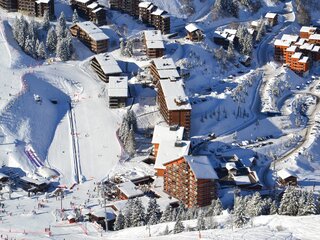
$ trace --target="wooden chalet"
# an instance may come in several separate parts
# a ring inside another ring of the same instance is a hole
[[[126,105],[126,101],[128,97],[128,77],[126,76],[110,76],[109,78],[108,91],[108,104],[109,108],[118,108],[125,107]]]
[[[158,58],[151,61],[150,70],[150,72],[153,78],[153,82],[156,83],[160,81],[160,80],[175,79],[179,79],[180,77],[179,72],[178,72],[175,64],[172,58]]]
[[[144,194],[135,184],[130,181],[128,181],[117,185],[116,186],[119,199],[124,200],[130,199],[143,196]]]
[[[176,125],[183,126],[188,134],[189,133],[191,124],[191,105],[188,98],[185,93],[184,88],[184,84],[182,80],[171,79],[173,80],[165,80],[159,81],[158,85],[157,102],[161,113],[168,125]]]
[[[276,13],[272,13],[270,12],[266,14],[265,17],[267,21],[267,24],[271,27],[272,27],[278,24],[278,14]]]
[[[0,7],[8,11],[9,12],[14,12],[18,11],[18,0],[0,0]]]
[[[182,157],[171,161],[165,164],[164,185],[164,191],[171,196],[178,199],[184,203],[188,208],[195,207],[202,207],[207,206],[211,204],[212,200],[217,198],[217,181],[218,177],[211,161],[207,156],[184,156]]]
[[[105,24],[106,22],[106,11],[104,7],[97,2],[99,1],[93,0],[72,0],[71,3],[72,8],[77,10],[79,16],[94,23],[99,26]]]
[[[178,141],[183,139],[184,131],[184,127],[183,127],[176,125],[171,126],[167,127],[167,126],[156,125],[154,128],[152,139],[151,144],[152,142],[153,148],[153,154],[156,158],[158,152],[159,146],[162,141],[170,141],[174,142],[178,140]]]
[[[143,23],[150,24],[151,22],[151,13],[158,7],[154,6],[151,2],[140,2],[138,6],[139,10],[139,18]]]
[[[109,38],[102,30],[93,23],[89,21],[85,21],[87,22],[81,22],[71,25],[70,30],[71,34],[75,37],[79,38],[79,40],[83,42],[92,52],[96,53],[100,53],[105,52],[108,50]]]
[[[238,39],[236,35],[237,31],[236,29],[225,29],[222,31],[218,30],[214,32],[214,43],[221,46],[225,49],[227,49],[230,44],[233,44],[235,48],[236,47],[238,46]]]
[[[297,175],[293,172],[287,169],[282,169],[277,173],[279,178],[278,179],[279,183],[283,186],[291,185],[292,186],[296,186],[297,184]]]
[[[97,74],[101,80],[105,82],[109,82],[109,77],[112,76],[119,76],[123,73],[120,67],[115,59],[112,55],[104,53],[105,54],[99,54],[94,56],[91,60],[91,66],[93,69]]]
[[[149,31],[144,31],[144,43],[146,55],[150,58],[158,58],[163,56],[164,54],[165,49],[162,36],[160,30],[147,30]]]
[[[192,41],[196,41],[197,42],[202,41],[204,37],[203,30],[199,28],[196,24],[192,23],[191,23],[189,24],[185,27],[185,28],[187,32],[187,36],[186,38]]]

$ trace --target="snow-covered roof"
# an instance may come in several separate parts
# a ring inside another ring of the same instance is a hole
[[[314,52],[319,52],[320,50],[320,46],[314,46],[312,50]]]
[[[296,51],[298,47],[296,46],[291,46],[287,48],[286,51],[289,52],[296,52]]]
[[[314,35],[310,35],[309,39],[312,40],[320,40],[320,34],[312,34]]]
[[[310,51],[311,51],[314,46],[314,44],[306,43],[305,43],[299,47],[301,48],[299,49],[304,49]]]
[[[295,44],[295,45],[299,46],[303,45],[306,41],[308,39],[304,38],[300,38]]]
[[[300,30],[300,32],[307,33],[311,33],[316,31],[318,29],[316,27],[308,26],[302,26]]]
[[[157,8],[156,10],[151,13],[152,15],[159,16],[167,12],[161,9]]]
[[[189,99],[186,95],[183,86],[183,81],[181,80],[177,80],[173,81],[169,80],[161,80],[160,83],[163,92],[167,107],[169,111],[180,110],[191,110],[191,106],[189,100]]]
[[[146,39],[146,45],[148,49],[162,49],[166,48],[164,46],[162,35],[160,30],[147,30],[149,31],[144,31],[145,41]]]
[[[153,3],[149,2],[140,2],[138,6],[141,8],[147,8]]]
[[[51,1],[49,0],[37,0],[36,3],[38,4],[42,3],[47,4]]]
[[[45,180],[33,179],[25,176],[20,178],[22,181],[31,183],[39,186],[40,185],[45,184],[49,184],[49,182]]]
[[[157,156],[154,167],[156,169],[165,169],[165,168],[164,164],[178,159],[188,154],[190,146],[190,141],[179,141],[179,144],[176,144],[176,141],[169,140],[169,141],[164,140],[163,142],[162,140],[159,146]]]
[[[252,21],[250,25],[254,27],[259,27],[260,23],[260,21]]]
[[[180,126],[175,126],[169,127],[158,125],[156,125],[154,129],[152,141],[152,144],[159,144],[163,141],[170,141],[182,140],[184,132],[184,127]]]
[[[291,43],[293,42],[297,42],[299,40],[299,36],[296,35],[284,34],[281,39],[281,40],[286,41]]]
[[[255,33],[255,29],[251,28],[249,28],[247,29],[249,34],[252,35]]]
[[[176,66],[172,58],[156,58],[158,59],[154,59],[153,62],[155,65],[157,70],[172,69],[176,69]]]
[[[202,30],[198,25],[194,23],[191,23],[187,25],[186,24],[185,28],[187,31],[191,33],[198,30],[202,31]]]
[[[0,173],[0,179],[7,178],[8,178],[8,176],[2,173]]]
[[[302,53],[301,52],[298,52],[294,53],[291,57],[291,58],[300,59],[302,55]]]
[[[101,7],[99,7],[91,11],[94,13],[96,13],[102,10],[105,10]]]
[[[277,172],[278,176],[282,179],[285,179],[289,177],[297,177],[297,175],[292,171],[287,169],[283,169]]]
[[[272,19],[276,17],[277,15],[277,13],[273,13],[269,12],[264,16],[267,18],[271,18]]]
[[[98,41],[104,40],[108,40],[109,38],[102,30],[93,23],[90,21],[86,21],[84,22],[79,22],[75,24],[79,26],[79,28],[80,28],[90,36],[93,40]]]
[[[129,198],[140,197],[138,196],[143,196],[143,192],[139,189],[138,189],[136,185],[130,181],[128,181],[117,185],[117,188],[124,194]]]
[[[102,53],[102,54],[95,55],[94,58],[97,60],[103,71],[106,75],[119,74],[123,72],[115,59],[112,55],[106,53]]]
[[[198,179],[219,179],[212,163],[208,156],[184,156],[185,161],[186,160],[195,176]]]
[[[227,170],[237,169],[235,162],[229,162],[225,164]]]
[[[290,42],[281,40],[280,39],[276,39],[274,43],[275,46],[282,46],[289,47],[290,46]]]
[[[307,63],[309,61],[309,57],[305,56],[303,57],[297,62],[302,63]]]
[[[85,3],[83,4],[90,2],[92,0],[75,0],[80,3]]]
[[[251,182],[249,176],[245,175],[240,175],[242,176],[233,176],[233,178],[236,184],[236,185],[240,186],[238,185],[247,185],[251,184]]]
[[[45,178],[51,178],[59,176],[59,173],[56,171],[50,168],[43,166],[39,168],[38,167],[37,172],[38,174]]]
[[[100,5],[96,2],[94,2],[90,4],[86,7],[92,9],[93,9],[99,6]]]
[[[237,31],[237,29],[225,29],[224,28],[223,33],[226,33],[232,35],[236,35]]]
[[[109,77],[108,92],[108,96],[111,97],[128,97],[128,77],[126,76],[111,76]]]

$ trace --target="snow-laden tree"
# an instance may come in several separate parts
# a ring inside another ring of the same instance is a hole
[[[35,46],[35,42],[34,38],[32,38],[28,35],[26,39],[24,47],[24,51],[29,55],[31,56],[35,56],[36,52]]]
[[[125,43],[123,38],[120,38],[120,51],[122,56],[126,56],[125,47]]]
[[[125,225],[125,218],[121,211],[120,211],[116,218],[115,222],[114,223],[114,230],[117,230],[115,231],[119,230],[124,229]]]
[[[165,222],[169,222],[173,220],[172,213],[173,210],[172,209],[171,205],[167,205],[166,208],[162,214],[160,221],[161,223]]]
[[[303,210],[301,211],[301,215],[312,215],[317,214],[317,207],[315,202],[314,193],[311,191],[307,192],[305,192],[305,203],[303,207]]]
[[[245,26],[239,26],[236,36],[238,37],[240,52],[243,54],[250,55],[252,51],[253,47],[253,38],[251,34],[250,34]]]
[[[16,39],[20,47],[24,48],[26,39],[27,39],[28,31],[28,23],[23,16],[21,16],[17,23],[17,27],[14,31],[14,36],[16,36]],[[15,27],[15,24],[14,25]]]
[[[167,224],[166,227],[163,233],[161,234],[164,235],[168,235],[169,233],[169,228]]]
[[[235,198],[234,210],[233,215],[233,222],[234,226],[239,228],[240,227],[244,226],[249,220],[249,219],[246,214],[246,202],[245,198],[239,196]]]
[[[160,217],[161,219],[161,214],[160,207],[157,202],[155,198],[150,198],[147,209],[145,217],[145,221],[150,225],[154,225],[158,223],[159,223]]]
[[[135,155],[136,151],[136,144],[135,137],[133,129],[133,126],[131,126],[129,132],[128,136],[126,140],[125,145],[126,150],[131,157]]]
[[[44,13],[42,24],[42,28],[45,30],[48,30],[50,27],[50,17],[49,12],[47,9]]]
[[[185,228],[180,218],[178,218],[174,226],[173,233],[174,231],[174,234],[180,233],[184,231],[185,229]]]
[[[46,59],[46,55],[45,44],[42,42],[41,42],[38,47],[37,50],[37,56],[41,59]]]
[[[261,17],[259,22],[259,26],[256,37],[256,41],[259,41],[257,42],[261,41],[262,37],[265,35],[266,31],[266,25],[264,19]]]
[[[299,208],[300,192],[293,187],[289,186],[285,191],[283,195],[280,203],[279,212],[280,214],[285,215],[296,216],[298,213]]]
[[[256,192],[250,199],[247,206],[247,212],[250,217],[261,216],[264,208],[264,204],[265,202],[263,201],[259,192]]]
[[[220,199],[216,199],[212,200],[212,201],[205,214],[206,217],[207,215],[207,217],[220,215],[223,209],[222,206]]]
[[[215,20],[221,17],[238,17],[239,12],[239,8],[238,3],[236,0],[216,0],[213,6],[212,11],[212,18]]]
[[[27,33],[31,39],[38,39],[38,29],[39,27],[37,22],[36,22],[32,19],[28,25],[28,33]]]
[[[145,210],[140,198],[135,198],[133,201],[132,209],[131,220],[131,225],[132,227],[143,226],[145,223]]]
[[[183,202],[181,201],[180,200],[178,208],[174,209],[176,210],[176,215],[172,217],[174,217],[174,219],[178,219],[179,218],[183,220],[185,219],[186,208]]]
[[[230,42],[227,50],[227,54],[226,56],[227,60],[231,62],[235,60],[235,50],[233,42]]]
[[[49,52],[53,53],[56,49],[57,45],[57,37],[56,32],[54,28],[55,27],[51,27],[48,32],[46,41],[46,45]]]
[[[67,61],[69,58],[69,56],[68,43],[65,38],[61,38],[63,39],[59,39],[57,44],[56,55],[58,57],[62,60],[60,61]]]
[[[270,205],[269,215],[270,213],[270,215],[274,215],[278,213],[278,207],[276,201],[272,201]]]
[[[126,204],[125,206],[124,213],[124,218],[125,222],[124,224],[125,228],[128,228],[132,226],[132,217],[134,201],[133,199],[129,199]]]
[[[79,17],[76,9],[75,8],[72,16],[72,23],[74,24],[78,22],[79,22]]]
[[[56,27],[56,34],[58,39],[61,39],[66,37],[67,32],[66,21],[64,13],[65,12],[61,12],[60,17],[59,15],[58,21]]]
[[[205,230],[206,228],[206,223],[204,218],[204,214],[205,213],[201,212],[198,217],[197,220],[197,229],[200,230]]]

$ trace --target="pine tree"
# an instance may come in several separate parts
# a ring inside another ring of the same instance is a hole
[[[231,61],[231,62],[235,60],[235,51],[233,42],[230,42],[228,46],[227,53],[227,60]]]
[[[221,214],[223,210],[222,204],[220,200],[221,199],[217,199],[216,201],[215,199],[216,203],[214,207],[214,216],[217,216]]]
[[[117,230],[115,231],[119,230],[124,229],[125,225],[125,218],[121,211],[120,211],[114,223],[114,230]]]
[[[70,59],[70,52],[68,40],[65,38],[63,38],[58,41],[56,53],[57,57],[58,57],[62,60],[60,61],[66,61]]]
[[[132,214],[131,217],[131,225],[132,227],[143,226],[145,223],[145,216],[144,211],[145,211],[140,198],[137,198],[133,200]]]
[[[253,217],[262,215],[263,207],[264,207],[263,205],[264,201],[262,201],[261,196],[259,192],[256,192],[251,198],[248,204],[247,210],[250,217]]]
[[[157,202],[155,198],[151,198],[149,201],[145,217],[145,221],[150,225],[154,225],[158,223],[160,219],[161,215],[160,207]]]
[[[166,227],[162,235],[168,235],[169,233],[169,229],[167,224]]]
[[[122,56],[126,56],[125,47],[125,43],[123,38],[120,38],[120,51]]]
[[[35,48],[35,43],[34,39],[30,38],[30,36],[28,35],[26,40],[25,42],[24,49],[27,54],[31,56],[35,56],[36,51]]]
[[[269,215],[270,213],[270,215],[274,215],[278,213],[278,209],[276,201],[272,201],[270,207]]]
[[[185,229],[185,228],[181,220],[179,219],[181,218],[178,218],[174,226],[173,233],[174,231],[174,234],[180,233],[184,231]]]
[[[248,221],[249,219],[246,215],[246,203],[245,199],[240,196],[238,197],[236,197],[234,206],[233,221],[234,226],[239,228],[240,227],[244,226]]]
[[[49,31],[48,32],[46,41],[46,45],[48,49],[48,51],[52,53],[56,50],[57,42],[57,37],[54,27],[51,27]]]
[[[313,215],[317,214],[317,207],[315,202],[314,193],[310,191],[310,192],[307,193],[307,197],[304,209],[304,215]]]
[[[206,225],[203,212],[201,212],[197,219],[197,228],[200,232],[200,230],[204,230],[206,229]]]
[[[38,47],[37,50],[37,56],[41,59],[46,59],[46,53],[45,46],[43,42],[41,42]]]
[[[49,12],[47,9],[44,13],[43,21],[42,23],[42,27],[44,30],[48,30],[50,27],[50,19]]]
[[[256,41],[259,41],[257,42],[261,41],[262,37],[265,35],[266,31],[266,27],[264,19],[261,16],[260,22],[259,20],[260,23],[258,31],[256,37]]]
[[[79,17],[76,9],[75,8],[72,16],[72,23],[74,24],[78,22],[79,22]]]
[[[16,39],[19,45],[23,48],[25,47],[25,43],[28,33],[28,24],[24,17],[22,16],[21,16],[19,21],[19,25],[17,35],[17,39]]]
[[[133,201],[135,200],[129,199],[126,204],[124,214],[124,218],[125,222],[124,224],[125,228],[128,228],[132,226],[132,215],[134,202]]]
[[[65,12],[61,12],[60,17],[59,15],[58,21],[56,27],[56,34],[58,39],[62,39],[66,37],[67,30],[66,25],[66,21],[64,13]]]
[[[30,20],[32,21],[28,24],[28,33],[27,33],[31,39],[38,39],[38,25],[34,20]]]
[[[179,203],[179,207],[178,205],[176,216],[173,218],[177,218],[177,219],[179,218],[183,220],[185,219],[185,216],[186,208],[183,202],[181,200]]]
[[[136,151],[136,145],[134,133],[132,125],[130,128],[128,137],[125,143],[125,146],[128,153],[131,157],[134,156],[134,155]]]
[[[298,213],[299,205],[299,201],[301,193],[297,190],[290,186],[285,190],[285,191],[281,200],[279,209],[279,213],[283,215],[285,215],[296,216]]]
[[[166,222],[172,221],[173,220],[172,215],[172,209],[171,205],[167,205],[167,206],[161,217],[160,221],[161,223]]]

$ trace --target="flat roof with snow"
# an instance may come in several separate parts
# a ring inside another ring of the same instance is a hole
[[[189,23],[191,24],[186,25],[185,29],[189,32],[191,33],[198,30],[201,30],[199,26],[198,25],[194,23]]]
[[[178,140],[182,140],[184,131],[184,127],[180,126],[174,126],[168,127],[166,126],[156,125],[153,132],[152,144],[159,144],[163,141],[167,141],[171,140],[174,141]]]
[[[154,59],[153,62],[155,65],[157,70],[172,69],[176,69],[176,66],[172,58],[156,58],[158,59]]]
[[[176,145],[176,141],[171,141],[173,140],[168,141],[164,140],[163,142],[162,140],[159,146],[157,156],[154,167],[156,169],[165,169],[164,163],[165,164],[178,159],[188,154],[190,146],[190,141],[179,141],[179,145]]]
[[[309,39],[312,40],[320,40],[320,34],[312,34],[314,35],[310,35]]]
[[[95,55],[94,57],[97,61],[101,67],[103,71],[106,75],[119,74],[123,73],[120,67],[115,59],[112,55],[106,53],[102,53],[102,54]]]
[[[97,41],[108,40],[109,38],[102,30],[93,23],[89,21],[84,21],[86,22],[80,22],[76,23],[76,25],[89,35],[93,40]]]
[[[163,80],[159,82],[161,83],[160,84],[163,92],[167,107],[169,111],[182,110],[191,110],[191,106],[189,100],[189,99],[186,95],[183,86],[183,81],[181,80],[173,80],[175,81],[167,80]]]
[[[149,2],[140,2],[138,6],[142,8],[147,8],[153,3]]]
[[[290,46],[290,42],[281,40],[280,39],[276,39],[274,43],[275,46],[280,46],[289,47]]]
[[[309,33],[314,32],[318,29],[316,27],[308,26],[302,26],[300,30],[300,32],[303,32],[306,33],[304,32]]]
[[[300,59],[302,55],[302,53],[301,52],[298,52],[294,53],[291,57],[291,58]]]
[[[277,172],[279,173],[277,173],[280,178],[282,179],[286,179],[290,177],[297,177],[297,175],[292,171],[287,169],[283,169],[279,171]]]
[[[281,40],[286,41],[291,43],[293,42],[297,42],[299,40],[299,36],[296,35],[284,34],[281,39]]]
[[[274,19],[277,15],[277,13],[273,13],[269,12],[264,16],[267,18],[269,18]]]
[[[219,179],[216,172],[214,168],[214,165],[208,157],[209,156],[192,156],[186,155],[188,156],[184,156],[185,161],[186,160],[195,176],[198,179]]]
[[[132,198],[142,196],[144,195],[142,191],[139,189],[138,189],[136,185],[130,181],[129,181],[117,185],[117,188],[124,194],[129,198]]]
[[[157,8],[156,10],[151,13],[151,15],[160,16],[161,16],[161,15],[166,13],[167,12],[161,9]]]
[[[108,96],[111,97],[128,97],[128,77],[126,76],[111,76],[109,77],[108,92]]]
[[[162,35],[160,30],[147,30],[149,31],[144,31],[144,34],[146,42],[146,47],[149,49],[162,49],[166,48],[164,46]]]

